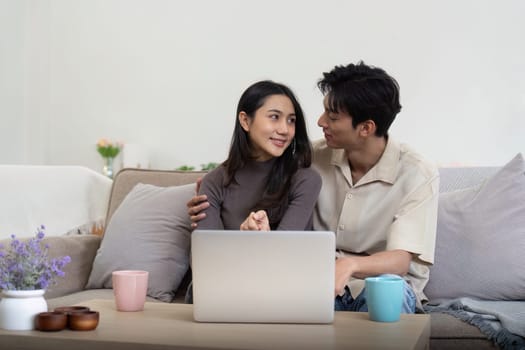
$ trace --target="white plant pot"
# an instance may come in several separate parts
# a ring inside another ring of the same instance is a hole
[[[35,321],[35,316],[40,313],[48,311],[47,308],[47,303],[44,297],[45,290],[11,290],[7,291],[3,290],[1,294],[0,309],[0,328],[7,330],[30,330],[34,329]]]

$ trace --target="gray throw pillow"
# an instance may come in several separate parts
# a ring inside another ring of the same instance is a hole
[[[193,196],[195,189],[195,184],[172,187],[160,187],[139,183],[129,193],[114,213],[109,222],[99,249],[95,258],[86,289],[107,288],[112,288],[112,271],[119,270],[144,270],[149,271],[148,295],[165,302],[171,302],[189,266],[189,258],[191,225],[186,206],[187,201]]]
[[[466,189],[441,194],[439,201],[436,248],[434,265],[430,269],[430,280],[424,292],[430,299],[468,297],[490,300],[525,300],[525,164],[522,154],[518,155],[480,185]]]

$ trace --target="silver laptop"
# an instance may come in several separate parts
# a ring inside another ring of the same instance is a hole
[[[195,230],[191,236],[192,253],[194,320],[202,322],[249,322],[272,323],[332,323],[334,315],[335,257],[335,236],[333,232],[323,231],[273,231],[269,232],[220,230]]]

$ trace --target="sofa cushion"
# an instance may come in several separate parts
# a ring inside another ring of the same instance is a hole
[[[46,292],[45,298],[53,298],[83,290],[88,278],[96,253],[101,241],[101,237],[94,235],[81,235],[79,236],[52,236],[43,238],[43,243],[49,246],[48,254],[52,258],[56,258],[64,256],[70,256],[71,262],[64,267],[65,276],[57,278],[57,284],[49,287]]]
[[[139,183],[133,188],[113,214],[109,222],[99,249],[97,253],[86,289],[107,288],[112,288],[112,272],[116,270],[132,269],[149,271],[148,295],[163,301],[171,302],[179,285],[189,266],[190,227],[191,223],[187,214],[186,203],[193,196],[195,189],[195,184],[171,187],[159,187],[152,185]]]
[[[48,310],[53,310],[58,307],[74,305],[78,305],[90,300],[100,299],[105,300],[114,300],[114,295],[112,289],[90,289],[81,291],[55,298],[47,299],[46,300],[48,306]],[[147,302],[161,302],[160,300],[148,297],[146,299]]]
[[[525,256],[523,252],[525,248],[525,163],[520,153],[516,157],[480,185],[466,189],[440,194],[439,203],[435,261],[430,270],[430,279],[425,291],[429,299],[469,297],[491,300],[525,300]]]
[[[487,339],[487,336],[482,333],[478,328],[460,319],[445,313],[435,312],[430,314],[431,318],[431,338],[459,338],[482,339]]]
[[[488,178],[495,174],[501,167],[493,166],[477,166],[475,167],[443,167],[439,168],[440,179],[439,188],[440,193],[444,193],[476,186],[480,184]]]

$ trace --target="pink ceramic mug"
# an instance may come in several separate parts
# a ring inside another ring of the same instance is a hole
[[[112,277],[113,289],[115,297],[116,309],[119,311],[143,311],[147,292],[148,280],[148,272],[139,270],[121,270],[112,272]]]

